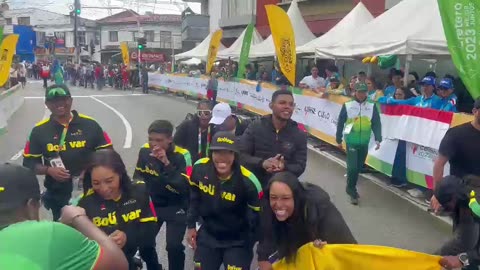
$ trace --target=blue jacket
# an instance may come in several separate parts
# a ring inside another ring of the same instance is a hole
[[[402,105],[408,105],[425,108],[429,108],[439,110],[441,110],[443,103],[441,98],[436,95],[433,95],[429,98],[425,98],[422,94],[421,96],[413,97],[409,99],[405,100],[397,100],[391,97],[386,97],[386,96],[379,98],[379,102],[383,104]]]
[[[442,101],[442,105],[440,110],[445,111],[453,112],[457,112],[456,105],[457,101],[457,97],[455,94],[451,94],[450,96],[441,100]]]

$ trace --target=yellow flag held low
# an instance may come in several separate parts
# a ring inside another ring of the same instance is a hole
[[[291,262],[287,262],[283,259],[273,264],[273,270],[301,270],[305,269],[314,270],[328,270],[332,269],[339,270],[431,270],[441,270],[440,261],[442,257],[412,251],[389,247],[380,246],[362,245],[334,244],[328,244],[322,248],[315,247],[312,242],[301,247],[297,252],[295,261]]]
[[[290,19],[285,11],[277,5],[265,5],[265,6],[275,48],[276,53],[280,68],[282,72],[292,85],[295,85],[296,65],[296,48],[294,32]]]
[[[210,74],[211,71],[214,63],[216,59],[218,51],[220,47],[223,31],[221,30],[217,30],[217,31],[213,33],[210,43],[208,53],[207,59],[206,74]]]
[[[0,49],[0,86],[3,86],[8,80],[10,74],[10,70],[12,63],[13,57],[15,53],[16,47],[19,37],[19,35],[13,34],[6,36],[1,44]]]
[[[120,46],[122,55],[123,63],[128,67],[130,66],[130,62],[129,53],[127,42],[121,42]],[[140,57],[139,55],[138,57]]]

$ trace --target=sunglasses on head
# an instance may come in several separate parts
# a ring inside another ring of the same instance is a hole
[[[211,111],[209,110],[198,110],[197,112],[198,116],[209,116],[211,115]]]

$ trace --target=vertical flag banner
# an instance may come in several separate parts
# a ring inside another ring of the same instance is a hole
[[[438,3],[449,50],[451,54],[453,62],[461,78],[474,99],[480,97],[480,6],[480,1],[476,0],[438,0]]]
[[[276,5],[265,5],[266,10],[271,31],[280,68],[283,73],[293,86],[295,85],[296,61],[296,48],[294,32],[290,19],[284,10]]]
[[[2,26],[0,26],[0,43],[3,39],[3,37],[4,27]]]
[[[211,73],[212,68],[217,56],[218,51],[220,47],[220,43],[222,38],[223,32],[222,30],[217,30],[212,36],[209,47],[207,59],[206,73],[207,75]]]
[[[122,55],[123,62],[127,67],[128,69],[130,66],[129,52],[127,42],[121,42],[120,46]]]
[[[238,70],[236,76],[238,78],[243,78],[243,76],[245,72],[245,67],[248,62],[248,60],[250,49],[253,33],[254,28],[253,24],[250,23],[247,27],[244,37],[241,51],[238,66]]]
[[[10,70],[12,63],[13,57],[15,53],[16,47],[19,37],[19,35],[13,34],[6,36],[3,40],[0,47],[0,86],[3,86],[8,80],[10,74]]]

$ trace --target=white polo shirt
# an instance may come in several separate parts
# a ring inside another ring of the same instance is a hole
[[[306,84],[310,89],[314,89],[321,88],[325,87],[326,82],[325,79],[319,76],[317,78],[313,78],[313,76],[311,75],[303,78],[300,82],[300,84]]]

